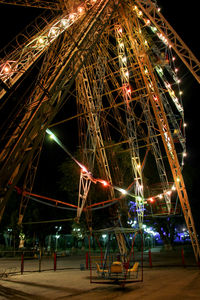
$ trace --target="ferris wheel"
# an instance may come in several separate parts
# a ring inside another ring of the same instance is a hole
[[[1,189],[1,198],[0,207],[2,216],[8,198],[27,167],[25,190],[31,193],[36,168],[45,132],[52,134],[49,127],[60,110],[68,109],[72,114],[67,120],[78,119],[78,132],[82,159],[78,160],[68,152],[70,156],[80,167],[80,177],[77,210],[77,220],[81,215],[83,210],[89,208],[87,200],[91,184],[101,184],[105,189],[108,201],[93,204],[100,207],[109,202],[119,203],[118,208],[126,210],[130,218],[138,218],[138,229],[142,227],[144,212],[167,215],[176,212],[177,204],[173,202],[179,199],[189,232],[196,259],[200,257],[200,250],[182,173],[186,151],[184,110],[182,100],[181,82],[176,61],[182,61],[199,83],[199,75],[200,63],[162,15],[156,1],[140,0],[119,1],[115,0],[89,1],[26,1],[12,1],[13,4],[46,8],[49,13],[42,15],[37,23],[17,38],[14,46],[9,45],[1,51],[0,73],[1,85],[0,96],[2,100],[0,106],[2,112],[9,111],[8,117],[4,118],[1,126],[2,142],[0,157],[1,169],[0,173]],[[39,68],[36,80],[24,94],[13,109],[9,110],[9,99],[17,88],[23,85],[29,73],[38,63]],[[22,197],[20,217],[22,222],[26,201],[26,192]],[[77,103],[77,111],[72,110],[69,103],[73,100]],[[7,0],[2,0],[0,3],[11,3]],[[54,140],[62,145],[57,138],[53,136]],[[121,159],[126,156],[126,160]]]

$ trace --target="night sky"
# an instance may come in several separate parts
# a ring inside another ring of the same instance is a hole
[[[200,130],[199,121],[199,108],[198,108],[200,88],[195,79],[190,75],[189,71],[185,67],[185,72],[182,81],[181,88],[184,93],[183,100],[185,111],[185,115],[186,123],[188,124],[186,134],[187,132],[187,148],[188,155],[185,162],[186,166],[193,169],[192,179],[193,183],[193,192],[191,196],[195,198],[195,204],[199,203],[198,198],[199,170],[199,128]],[[198,37],[199,33],[199,11],[196,0],[192,0],[188,2],[185,2],[177,0],[161,0],[157,2],[161,6],[161,11],[164,16],[174,28],[198,59],[200,59],[199,46],[199,41]],[[28,8],[7,5],[0,5],[0,26],[1,30],[0,49],[6,44],[32,20],[37,16],[38,12],[40,13],[43,11],[38,9]],[[57,148],[58,153],[57,157],[59,157],[60,150]],[[55,146],[49,146],[55,148]]]

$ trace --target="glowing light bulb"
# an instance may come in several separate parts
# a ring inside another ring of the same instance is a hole
[[[44,37],[43,39],[42,37],[38,39],[38,41],[40,44],[44,44]]]
[[[150,20],[148,18],[146,21],[146,25],[150,25]]]
[[[88,173],[88,171],[86,167],[82,165],[81,164],[81,168],[82,172],[87,173]]]
[[[121,188],[117,187],[115,187],[116,190],[120,192],[124,195],[128,194],[129,193],[125,190]]]
[[[121,188],[121,193],[124,195],[128,194],[127,193],[127,191],[122,189]]]
[[[167,191],[166,194],[170,196],[172,193],[172,191]]]
[[[151,29],[154,33],[157,32],[157,28],[156,27],[152,27],[151,25]]]
[[[52,27],[51,34],[54,35],[56,34],[56,30],[53,28]]]
[[[61,24],[65,27],[67,24],[67,20],[66,19],[62,19],[61,22]]]
[[[104,180],[99,179],[96,181],[100,182],[103,186],[109,186],[109,183],[108,182]]]
[[[7,74],[10,73],[11,69],[12,68],[8,65],[5,65],[3,68],[3,72]]]
[[[72,13],[68,16],[70,17],[68,18],[73,20],[75,17],[76,16]]]
[[[56,140],[56,136],[54,135],[52,131],[47,128],[46,131],[47,134],[49,135],[50,139],[55,140]]]
[[[129,72],[127,70],[125,73],[126,78],[127,77],[129,77]]]
[[[154,199],[152,197],[148,199],[152,204],[154,201]]]

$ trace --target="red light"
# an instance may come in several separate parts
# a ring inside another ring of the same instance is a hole
[[[148,199],[152,204],[154,202],[154,198],[150,198]]]
[[[153,97],[155,101],[158,101],[158,97],[154,95]]]
[[[83,172],[84,173],[88,173],[88,171],[86,167],[82,165],[80,165],[82,173]]]
[[[102,185],[106,187],[107,186],[109,186],[109,183],[108,182],[104,180],[98,179],[97,181],[101,183]]]

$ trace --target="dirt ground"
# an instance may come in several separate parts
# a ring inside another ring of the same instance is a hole
[[[200,299],[200,270],[196,267],[186,267],[188,268],[175,267],[165,268],[144,268],[144,281],[141,283],[137,283],[125,286],[124,289],[114,285],[110,285],[90,284],[89,277],[89,271],[82,271],[78,269],[70,270],[65,270],[40,272],[26,273],[22,275],[9,276],[0,280],[0,299],[34,299],[38,300],[53,299],[57,300],[64,299],[71,299],[75,300],[79,299],[83,300],[96,299],[115,299],[126,300],[130,299],[167,300],[179,300]]]

